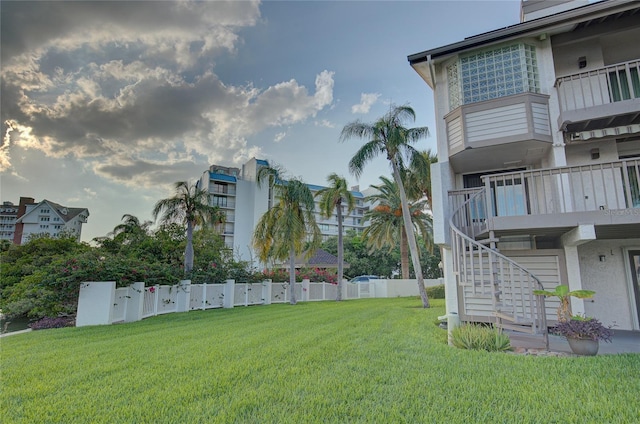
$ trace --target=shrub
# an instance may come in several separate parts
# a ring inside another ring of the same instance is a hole
[[[567,322],[560,322],[555,326],[554,333],[558,334],[567,338],[586,339],[595,341],[602,340],[606,342],[610,342],[613,335],[613,331],[610,327],[606,327],[598,320],[594,318],[577,316],[573,316]]]
[[[452,342],[455,347],[463,349],[492,351],[505,351],[510,349],[510,342],[509,337],[498,330],[490,327],[470,324],[464,324],[452,330],[451,335]]]
[[[74,319],[67,317],[46,317],[41,319],[30,324],[29,327],[35,330],[69,327],[74,326]]]
[[[445,293],[444,284],[440,284],[442,285],[438,285],[426,288],[427,296],[431,299],[445,299]]]

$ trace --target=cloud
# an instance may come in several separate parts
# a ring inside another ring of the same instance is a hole
[[[325,119],[322,120],[314,122],[316,126],[330,128],[335,128],[335,125],[331,122]]]
[[[287,133],[285,132],[280,132],[275,135],[274,140],[275,143],[278,143],[284,139]]]
[[[247,139],[267,128],[293,125],[314,117],[333,102],[334,73],[326,70],[317,74],[313,93],[293,79],[263,88],[225,83],[215,74],[215,61],[223,52],[233,52],[243,44],[238,32],[243,28],[255,25],[260,18],[259,3],[255,2],[160,2],[9,2],[3,3],[1,17],[2,71],[0,171],[12,171],[11,155],[14,151],[36,149],[53,158],[73,157],[82,162],[86,169],[105,179],[129,186],[151,187],[193,176],[193,168],[206,168],[208,164],[223,161],[238,164],[262,153],[259,147],[249,145]]]
[[[350,111],[355,114],[357,113],[364,114],[368,113],[372,105],[376,103],[381,94],[378,93],[362,93],[360,103],[352,106]]]

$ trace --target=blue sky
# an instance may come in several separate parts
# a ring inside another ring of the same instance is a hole
[[[111,231],[127,213],[149,220],[154,202],[169,195],[174,181],[198,178],[213,163],[237,167],[253,156],[276,163],[311,184],[322,185],[332,171],[345,176],[351,185],[359,184],[362,189],[379,182],[379,175],[390,175],[383,157],[369,164],[359,181],[348,173],[347,163],[362,141],[337,142],[343,125],[358,119],[371,123],[387,111],[390,103],[411,105],[418,115],[414,126],[428,126],[433,134],[415,147],[436,149],[432,92],[408,64],[406,56],[519,22],[519,0],[499,1],[477,1],[225,2],[1,2],[2,94],[1,98],[2,140],[0,147],[0,200],[17,202],[20,196],[48,199],[67,206],[88,208],[91,214],[81,237],[86,241]]]

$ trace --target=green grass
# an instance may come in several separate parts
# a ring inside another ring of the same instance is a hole
[[[630,423],[640,421],[640,355],[581,357],[536,357],[453,349],[446,345],[446,333],[433,323],[444,313],[442,300],[432,300],[433,309],[423,310],[417,298],[398,298],[263,306],[171,314],[123,325],[45,330],[1,339],[2,370],[0,419],[4,423],[247,423],[420,423],[424,422],[453,423],[493,422],[516,423]]]

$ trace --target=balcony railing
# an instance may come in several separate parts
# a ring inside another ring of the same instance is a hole
[[[484,183],[486,208],[477,206],[476,218],[482,218],[479,211],[485,211],[492,217],[527,215],[535,215],[640,208],[640,158],[606,163],[514,172],[486,176],[482,177]]]
[[[561,112],[576,111],[634,99],[640,99],[640,60],[631,61],[605,67],[598,69],[559,78],[556,81],[560,102]]]

